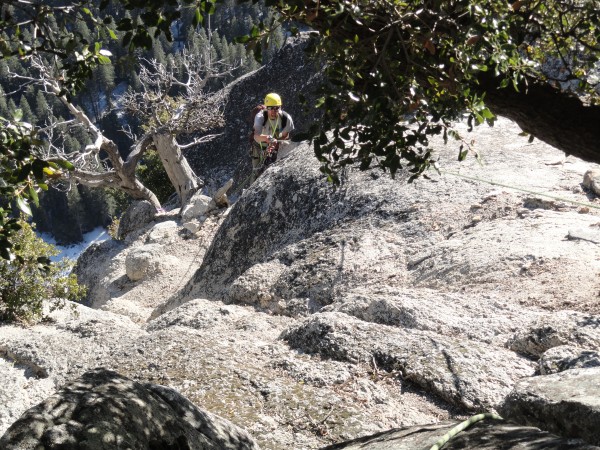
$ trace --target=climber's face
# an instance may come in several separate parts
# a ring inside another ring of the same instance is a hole
[[[275,119],[277,116],[280,109],[280,106],[269,106],[268,108],[267,106],[268,114],[270,119]]]

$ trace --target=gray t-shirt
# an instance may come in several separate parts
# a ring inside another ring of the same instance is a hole
[[[270,120],[267,114],[267,120],[263,120],[266,112],[265,110],[258,112],[254,119],[254,130],[255,134],[271,135],[277,138],[283,133],[288,133],[294,130],[294,126],[292,118],[287,112],[280,110],[276,120]],[[282,115],[285,115],[286,119],[285,127],[282,128]]]

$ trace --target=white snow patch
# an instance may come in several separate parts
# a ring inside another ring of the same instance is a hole
[[[58,261],[65,257],[74,260],[76,260],[82,252],[86,250],[91,244],[102,242],[111,238],[108,233],[107,230],[101,227],[98,227],[82,236],[84,240],[80,243],[72,245],[64,246],[57,245],[55,239],[48,233],[38,233],[39,236],[46,242],[55,246],[60,252],[57,256],[51,257],[51,261]]]

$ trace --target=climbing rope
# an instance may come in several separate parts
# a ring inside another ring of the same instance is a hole
[[[482,420],[486,419],[505,420],[497,414],[493,413],[482,413],[471,417],[455,426],[437,441],[429,450],[439,450],[447,443],[458,434],[468,428],[472,425]]]
[[[455,172],[451,172],[443,169],[437,169],[439,173],[451,175],[472,181],[475,181],[485,183],[496,186],[504,187],[510,189],[531,194],[542,197],[548,198],[553,200],[560,201],[571,204],[579,206],[583,206],[600,210],[600,206],[589,203],[580,202],[555,196],[550,195],[541,193],[527,189],[516,186],[513,186],[497,182],[491,180],[487,180],[472,176],[463,175]]]
[[[251,179],[252,175],[252,171],[256,170],[258,172],[257,179],[265,171],[267,167],[275,162],[275,161],[269,164],[265,164],[267,157],[271,156],[273,152],[268,148],[259,153],[260,162],[260,166],[255,169],[251,169],[251,173],[241,182],[239,184],[236,188],[232,190],[232,195],[237,193],[242,190],[246,187],[246,183]],[[291,141],[290,140],[278,139],[277,142],[279,144],[284,144],[289,145]],[[275,149],[275,153],[279,152]]]

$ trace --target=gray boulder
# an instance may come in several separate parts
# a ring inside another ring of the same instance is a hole
[[[507,419],[523,425],[536,426],[562,436],[582,439],[591,444],[600,445],[600,387],[600,368],[566,370],[557,374],[534,377],[520,381],[500,407],[500,413]]]
[[[196,193],[190,200],[190,202],[182,209],[181,213],[182,221],[186,222],[195,219],[202,221],[204,221],[209,213],[217,208],[216,202],[212,198],[201,193]]]
[[[595,194],[600,196],[600,170],[595,169],[591,169],[586,171],[583,178],[583,186],[591,191]]]
[[[547,375],[560,372],[571,369],[579,368],[600,367],[600,353],[594,350],[581,348],[573,345],[562,345],[550,349],[543,353],[539,361],[539,367],[541,375]]]
[[[158,223],[151,228],[146,239],[146,243],[151,244],[158,244],[169,245],[175,243],[175,236],[179,228],[178,223],[173,220],[169,220]]]
[[[526,327],[521,329],[508,340],[507,347],[521,354],[538,357],[551,348],[571,344],[575,344],[583,348],[600,348],[600,319],[596,316],[579,313],[572,311],[561,311],[556,313],[544,315],[536,319]]]
[[[157,212],[150,202],[144,200],[142,201],[135,201],[130,205],[120,219],[117,234],[118,239],[123,239],[132,232],[141,228],[152,221],[156,216]]]
[[[107,266],[111,265],[114,257],[127,248],[124,242],[111,239],[102,242],[91,244],[79,257],[72,272],[77,276],[78,282],[88,288],[86,297],[84,303],[88,306],[98,307],[104,304],[110,299],[110,295],[106,291],[104,279],[107,272],[106,268],[102,266],[101,261],[107,261]]]
[[[29,410],[7,430],[0,440],[0,447],[5,450],[48,449],[106,449],[110,448],[147,449],[191,449],[214,450],[233,449],[238,450],[259,448],[249,434],[228,421],[200,409],[174,390],[163,386],[137,383],[112,371],[97,369],[86,373],[79,379],[66,385],[57,393]]]
[[[160,271],[161,259],[164,258],[165,253],[162,244],[147,244],[133,249],[128,253],[125,259],[125,265],[127,277],[132,281],[138,281],[149,275],[155,274],[156,272]]]

